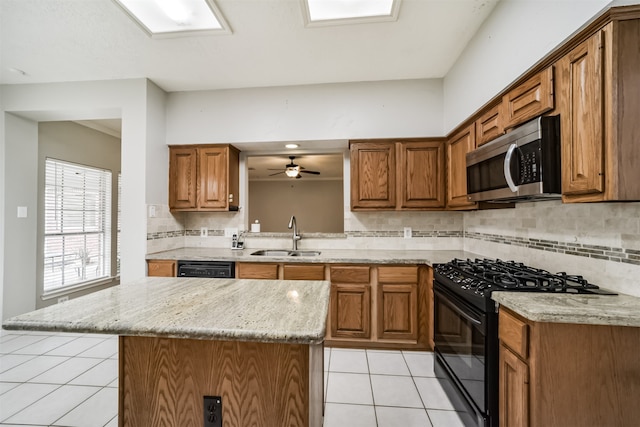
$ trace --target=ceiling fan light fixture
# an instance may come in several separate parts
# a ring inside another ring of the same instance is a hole
[[[285,173],[288,177],[292,178],[296,178],[299,174],[300,170],[300,167],[296,165],[297,166],[292,167],[288,167],[285,169]]]

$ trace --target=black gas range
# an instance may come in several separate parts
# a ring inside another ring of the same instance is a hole
[[[553,274],[545,270],[534,268],[518,262],[486,259],[465,260],[455,259],[448,263],[434,265],[434,336],[436,361],[435,368],[443,386],[453,400],[461,401],[464,407],[457,410],[466,410],[468,416],[462,421],[471,426],[498,426],[498,371],[499,367],[498,344],[498,320],[496,306],[490,295],[495,291],[614,295],[616,294],[590,283],[581,276],[561,272]]]

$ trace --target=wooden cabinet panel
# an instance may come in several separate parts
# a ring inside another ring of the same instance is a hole
[[[169,181],[169,207],[177,209],[194,209],[197,205],[197,152],[195,148],[174,148],[170,148]]]
[[[199,205],[201,208],[224,209],[228,208],[227,181],[227,150],[224,148],[201,148],[199,151],[200,183],[199,194]]]
[[[351,210],[376,208],[381,209],[393,209],[396,205],[396,171],[395,148],[391,143],[353,143],[350,148],[351,170]]]
[[[528,356],[528,344],[529,340],[528,331],[528,325],[523,321],[515,317],[503,310],[499,311],[499,336],[502,344],[508,347],[525,360]]]
[[[285,264],[283,268],[283,280],[324,280],[324,264],[317,265],[319,264],[312,265],[306,264],[297,264],[287,265]]]
[[[359,284],[332,284],[331,289],[330,303],[331,329],[331,336],[335,338],[361,338],[366,339],[370,338],[371,308],[371,293],[369,285]]]
[[[147,275],[150,277],[176,277],[177,274],[176,269],[176,261],[172,260],[148,260],[147,263],[148,271]]]
[[[366,284],[370,283],[370,273],[371,267],[367,266],[330,266],[330,280],[334,283],[362,283]]]
[[[444,141],[434,141],[432,142],[414,142],[398,143],[399,155],[398,172],[400,203],[400,208],[404,209],[417,208],[445,208],[445,188],[444,184],[445,174],[445,160]]]
[[[416,341],[418,337],[417,318],[418,320],[418,288],[417,284],[379,284],[378,289],[377,303],[378,311],[378,338],[383,339],[410,340]]]
[[[501,102],[480,116],[475,122],[476,138],[476,146],[479,147],[501,135],[504,134],[502,107],[502,103]]]
[[[505,128],[511,128],[553,109],[554,101],[553,67],[549,67],[513,89],[503,96],[503,105],[502,110],[505,116]]]
[[[499,422],[501,427],[527,427],[529,424],[529,367],[506,347],[501,345],[500,348],[500,364],[499,373],[500,377],[499,394]]]
[[[240,279],[259,279],[278,280],[278,264],[266,263],[236,263],[236,277]]]
[[[409,283],[413,284],[418,282],[418,266],[380,266],[378,269],[378,283]]]
[[[602,193],[604,189],[604,149],[605,145],[604,124],[604,104],[603,31],[600,31],[577,47],[559,61],[557,67],[559,78],[559,105],[561,124],[562,146],[562,194]]]
[[[471,209],[476,207],[476,204],[468,201],[467,196],[466,154],[475,149],[475,123],[451,137],[447,144],[447,209]]]

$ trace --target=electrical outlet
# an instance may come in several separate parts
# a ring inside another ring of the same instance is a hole
[[[61,303],[69,300],[69,297],[67,296],[62,296],[64,297],[59,297],[57,301],[59,303]]]
[[[222,427],[222,402],[220,396],[204,396],[204,406],[203,410],[204,422],[204,427]]]
[[[208,233],[208,231],[207,227],[201,227],[200,230],[200,236],[202,237],[206,237]]]
[[[404,237],[405,239],[409,239],[412,238],[412,231],[411,227],[404,227]]]
[[[227,237],[232,238],[235,233],[236,236],[239,234],[237,226],[236,228],[226,228],[224,229],[224,233],[225,237]]]

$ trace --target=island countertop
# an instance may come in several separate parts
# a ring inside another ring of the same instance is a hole
[[[326,281],[304,281],[147,277],[87,295],[5,320],[3,324],[4,329],[55,331],[86,333],[100,333],[133,336],[145,336],[209,340],[317,344],[324,341],[329,300],[330,284]]]

